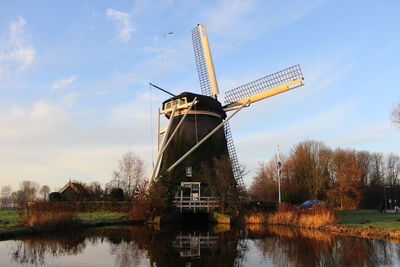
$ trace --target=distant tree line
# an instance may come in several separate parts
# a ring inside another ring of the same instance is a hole
[[[39,184],[33,181],[27,180],[23,180],[19,185],[19,189],[15,190],[9,185],[3,186],[0,189],[0,207],[18,207],[25,206],[27,202],[33,201],[39,199],[43,200],[47,200],[50,192],[50,187],[47,185],[40,186]]]
[[[386,199],[400,199],[400,157],[394,154],[370,153],[372,152],[337,148],[331,149],[322,142],[312,141],[304,141],[295,146],[288,155],[281,157],[282,166],[281,171],[281,193],[283,201],[291,203],[299,203],[309,199],[319,199],[327,201],[332,206],[343,209],[362,207],[373,208],[377,207],[380,201],[384,201],[386,193]],[[275,157],[268,162],[261,164],[249,190],[249,194],[253,199],[261,201],[274,201],[278,200],[277,171],[277,162]]]
[[[88,192],[84,200],[101,201],[113,200],[118,201],[127,200],[131,200],[140,184],[144,183],[144,165],[142,160],[138,156],[131,152],[126,152],[118,162],[118,168],[112,172],[111,180],[104,187],[97,181],[87,183],[80,181],[73,181],[73,183],[80,184]],[[24,207],[28,202],[35,201],[65,201],[66,199],[56,190],[52,192],[48,185],[39,186],[41,185],[35,181],[25,180],[19,184],[19,188],[15,191],[10,185],[2,186],[0,189],[0,207],[14,206],[15,207]]]

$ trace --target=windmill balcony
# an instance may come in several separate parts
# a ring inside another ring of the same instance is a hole
[[[188,197],[178,196],[180,197],[175,197],[174,202],[175,206],[180,209],[180,212],[201,212],[207,211],[205,212],[210,212],[210,210],[218,207],[217,197]]]

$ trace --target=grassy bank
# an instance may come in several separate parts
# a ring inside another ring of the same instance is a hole
[[[246,218],[247,225],[260,223],[261,224],[266,223],[270,225],[285,225],[311,229],[316,229],[336,232],[359,237],[381,239],[386,239],[400,241],[400,214],[388,213],[381,213],[375,210],[362,210],[338,211],[334,217],[333,212],[326,209],[298,210],[289,206],[280,206],[276,212],[269,214],[260,214],[248,215]]]
[[[400,228],[400,214],[386,213],[381,213],[375,210],[353,210],[349,211],[338,211],[339,219],[339,225],[360,226],[371,226],[375,228],[379,228],[396,229]]]
[[[0,210],[0,233],[2,233],[16,230],[22,228],[24,228],[18,224],[19,219],[19,215],[18,211],[14,210]]]
[[[325,227],[325,230],[337,232],[358,237],[380,239],[386,239],[396,241],[400,241],[400,214],[386,213],[381,213],[375,210],[353,210],[351,211],[339,211],[338,213],[340,218],[338,224]]]
[[[32,228],[21,222],[20,216],[18,210],[0,210],[0,239],[4,239],[11,238],[18,236],[26,235],[34,233],[38,231]],[[100,212],[92,212],[78,213],[77,216],[80,222],[82,227],[97,226],[117,224],[131,223],[129,213],[109,212],[102,211]]]

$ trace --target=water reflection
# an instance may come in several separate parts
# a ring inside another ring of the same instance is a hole
[[[10,253],[12,257],[12,261],[22,264],[27,263],[37,265],[39,264],[44,266],[46,255],[50,255],[55,257],[69,255],[75,255],[79,253],[82,253],[86,246],[85,242],[85,236],[81,235],[71,235],[67,236],[63,235],[61,238],[58,236],[50,236],[39,238],[23,240],[17,241],[15,245],[11,247]]]
[[[80,263],[74,262],[74,266],[92,265],[99,266],[106,266],[110,265],[123,267],[132,266],[247,266],[252,265],[303,266],[394,266],[400,263],[400,244],[385,241],[361,239],[336,235],[310,230],[301,230],[285,227],[264,227],[257,225],[249,226],[244,229],[231,229],[225,226],[219,225],[215,227],[200,229],[194,229],[172,226],[161,229],[149,226],[109,227],[88,229],[56,236],[50,235],[21,240],[0,242],[7,244],[9,258],[14,265],[26,264],[39,265],[53,264],[66,265],[72,265],[69,260],[75,257],[80,257],[86,259]],[[6,261],[0,256],[0,266],[8,266]],[[95,251],[95,257],[89,255],[91,251]],[[0,245],[0,255],[4,247]]]
[[[254,229],[248,228],[249,235],[257,239],[253,242],[257,248],[262,253],[263,257],[271,259],[274,265],[283,266],[379,266],[383,265],[388,266],[395,266],[399,263],[400,255],[399,244],[381,240],[377,240],[356,238],[331,234],[314,230],[309,230],[278,226],[270,226],[263,229]],[[269,236],[259,240],[260,234]]]

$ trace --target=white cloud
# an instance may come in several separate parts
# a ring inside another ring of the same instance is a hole
[[[111,19],[115,21],[119,29],[118,30],[118,34],[117,38],[124,42],[128,41],[131,37],[132,32],[136,31],[136,29],[132,24],[131,18],[129,14],[109,8],[106,12],[106,16]]]
[[[27,43],[26,39],[27,39],[24,33],[24,28],[27,23],[25,19],[20,16],[17,21],[11,24],[8,31],[8,37],[0,41],[3,43],[0,47],[0,74],[15,69],[19,71],[26,69],[30,65],[32,64],[35,58],[36,52],[34,47]]]
[[[111,109],[93,109],[70,113],[65,110],[63,105],[56,105],[43,101],[34,102],[30,107],[19,105],[2,108],[0,115],[0,180],[0,186],[7,184],[13,184],[24,179],[30,179],[52,186],[62,186],[68,178],[90,181],[97,180],[104,183],[109,181],[112,170],[116,167],[118,159],[122,154],[130,150],[138,154],[149,166],[151,157],[150,123],[149,119],[151,115],[145,103],[146,95],[137,96],[136,101],[122,104]],[[63,104],[68,104],[69,99],[77,97],[76,93],[64,95]],[[128,112],[134,112],[134,116],[129,116]]]
[[[265,1],[261,0],[251,0],[247,1],[239,0],[221,0],[200,12],[206,16],[206,22],[208,29],[224,37],[225,42],[222,46],[223,49],[229,49],[233,44],[246,42],[262,34],[273,32],[299,20],[314,10],[322,4],[325,0],[304,3],[300,1],[291,1],[290,4],[284,4],[278,0]]]
[[[40,101],[33,104],[30,110],[25,109],[20,106],[13,106],[9,112],[3,115],[0,115],[0,138],[0,146],[19,145],[30,144],[39,145],[39,146],[47,142],[51,139],[57,136],[58,131],[64,131],[68,125],[70,120],[69,115],[59,108],[42,101]]]
[[[62,79],[56,81],[51,85],[51,89],[54,90],[59,89],[63,89],[70,85],[71,84],[77,79],[77,75],[73,75],[69,77],[68,78]]]
[[[80,94],[75,92],[71,92],[66,94],[62,97],[62,103],[68,107],[72,106],[76,100],[80,95]]]

